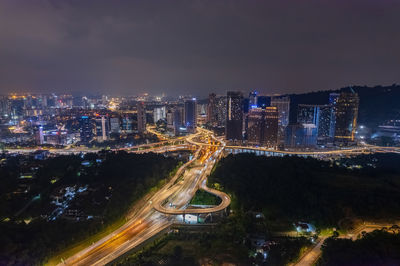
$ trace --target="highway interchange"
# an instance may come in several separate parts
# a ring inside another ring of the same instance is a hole
[[[224,144],[220,142],[213,147],[205,147],[200,143],[193,140],[201,135],[206,139],[212,138],[217,141],[214,137],[204,130],[200,130],[197,134],[186,137],[186,141],[193,145],[197,145],[197,150],[191,160],[179,168],[174,177],[161,189],[152,196],[148,202],[123,226],[111,234],[69,258],[63,261],[60,265],[103,265],[110,262],[154,236],[176,222],[176,215],[183,214],[187,212],[191,214],[206,213],[214,212],[222,210],[231,204],[229,196],[223,193],[206,187],[206,179],[222,150]],[[214,208],[186,210],[187,205],[199,187],[222,197],[222,203]],[[189,165],[191,168],[187,169]]]
[[[159,233],[179,221],[179,215],[185,221],[185,215],[195,215],[224,211],[230,205],[230,199],[228,195],[217,190],[207,187],[207,179],[218,159],[222,156],[224,149],[249,150],[265,152],[273,152],[285,155],[307,155],[311,156],[328,155],[344,155],[377,152],[400,152],[400,147],[380,147],[368,145],[342,150],[293,152],[289,151],[272,151],[268,149],[243,146],[227,146],[222,139],[215,137],[211,131],[199,128],[197,133],[184,137],[170,139],[149,128],[151,132],[157,134],[161,141],[157,143],[148,144],[122,149],[130,152],[139,153],[150,152],[163,153],[169,151],[174,151],[191,148],[196,150],[191,160],[180,167],[176,173],[166,185],[149,198],[123,226],[100,240],[74,255],[62,261],[59,265],[105,265]],[[187,208],[190,201],[198,189],[202,189],[221,198],[221,204],[210,208]],[[310,265],[320,256],[320,248],[323,239],[300,260],[298,265]],[[51,149],[51,153],[60,154],[94,152],[98,151],[81,148],[72,148],[70,149]],[[9,153],[28,153],[36,151],[32,149],[9,149]]]

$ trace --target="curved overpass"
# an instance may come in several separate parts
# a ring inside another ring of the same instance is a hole
[[[154,203],[153,208],[159,212],[165,214],[174,215],[197,214],[205,214],[217,212],[221,211],[225,209],[230,205],[231,201],[230,197],[226,193],[207,187],[207,178],[209,174],[210,174],[215,163],[222,154],[222,150],[224,149],[224,142],[219,145],[214,145],[214,147],[219,147],[219,149],[213,152],[208,152],[206,156],[207,159],[203,168],[200,172],[200,177],[196,183],[195,188],[191,191],[193,195],[199,188],[218,197],[221,199],[221,203],[214,207],[209,208],[193,209],[176,209],[164,206],[165,202],[174,194],[178,193],[184,189],[184,185],[180,184],[176,184],[170,188],[172,193],[158,201]],[[194,135],[190,136],[185,140],[189,143],[200,147],[199,151],[208,146],[203,143],[196,142],[191,140],[199,134]],[[191,182],[190,178],[187,178],[186,182]],[[212,135],[210,136],[215,140],[218,140]],[[187,167],[190,163],[185,164]],[[197,160],[197,158],[191,161]]]

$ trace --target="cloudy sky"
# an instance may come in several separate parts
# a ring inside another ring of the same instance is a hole
[[[285,93],[338,88],[349,85],[371,85],[400,83],[400,0],[297,0],[255,1],[251,0],[235,1],[185,1],[159,0],[126,1],[78,0],[74,1],[0,0],[0,92],[21,91],[44,92],[74,92],[120,94],[153,93],[205,95],[212,91],[222,93],[229,89],[258,89],[267,93]]]

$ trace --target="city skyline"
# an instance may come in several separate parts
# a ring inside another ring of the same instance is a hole
[[[187,2],[172,1],[118,2],[97,1],[95,6],[83,1],[40,1],[33,3],[29,1],[1,1],[0,6],[0,56],[0,93],[29,91],[39,93],[80,93],[84,92],[127,95],[144,93],[176,95],[187,94],[206,96],[205,89],[223,95],[227,90],[257,89],[262,93],[281,94],[333,89],[354,85],[388,85],[398,82],[400,52],[396,48],[400,42],[398,31],[400,3],[396,1],[367,1],[353,0],[344,2],[340,1],[320,2],[276,1],[248,3],[244,1],[214,2],[203,1]]]

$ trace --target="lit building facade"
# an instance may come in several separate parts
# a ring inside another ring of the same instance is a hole
[[[341,92],[336,104],[336,112],[335,135],[335,141],[340,142],[353,142],[355,138],[355,134],[357,126],[359,99],[358,94],[353,91],[349,92]]]
[[[138,102],[137,105],[137,125],[138,133],[141,134],[145,133],[146,131],[146,110],[144,102]]]
[[[228,91],[227,96],[227,111],[226,126],[225,131],[227,140],[242,140],[243,132],[242,133],[243,121],[243,103],[242,105],[243,96],[241,92]]]
[[[188,133],[194,133],[196,132],[197,122],[197,103],[195,98],[191,99],[189,99],[185,100],[184,105],[184,113],[185,121],[184,121],[186,129]]]
[[[257,108],[250,109],[248,114],[247,135],[248,143],[255,145],[261,145],[269,147],[276,147],[278,139],[278,115],[277,108],[273,107],[266,107],[265,109]]]

